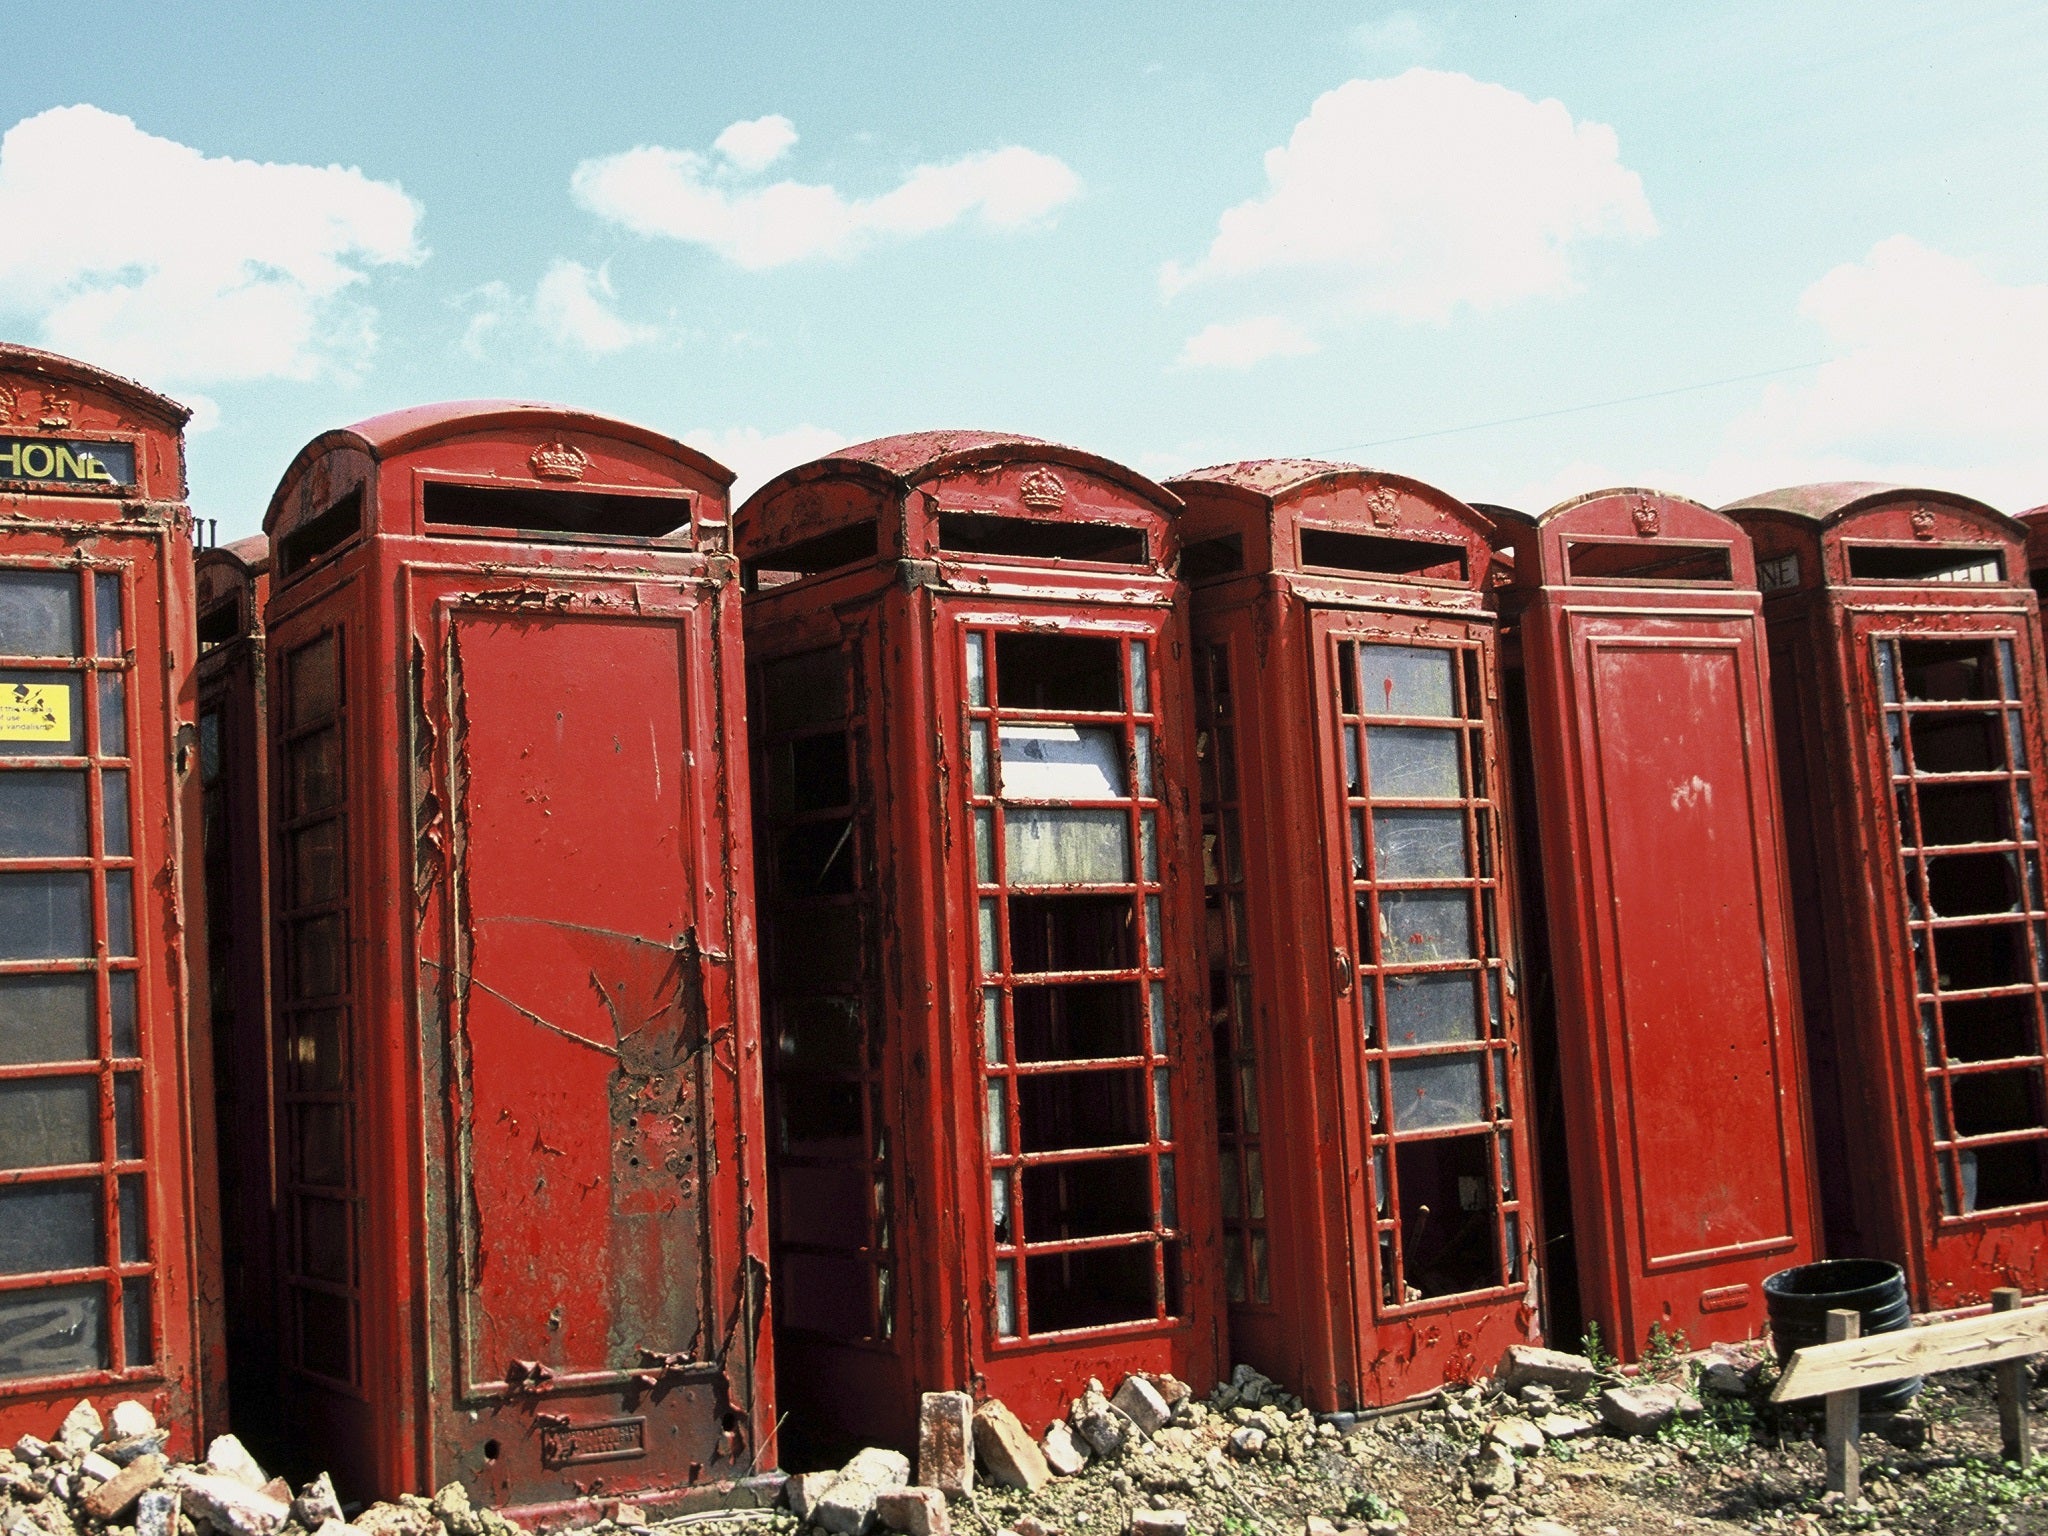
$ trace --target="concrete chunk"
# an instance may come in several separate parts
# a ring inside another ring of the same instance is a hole
[[[883,1526],[907,1536],[952,1536],[945,1496],[938,1488],[926,1486],[884,1488],[876,1496],[876,1517]]]
[[[146,1492],[156,1487],[164,1476],[164,1462],[155,1455],[146,1455],[138,1458],[85,1496],[82,1507],[89,1516],[102,1522],[112,1522],[125,1513]]]
[[[951,1497],[966,1497],[972,1494],[974,1481],[973,1400],[966,1392],[929,1392],[921,1396],[917,1467],[919,1485],[937,1489]]]
[[[121,1470],[121,1466],[95,1451],[86,1453],[80,1460],[79,1471],[85,1476],[99,1482],[105,1482],[118,1475]]]
[[[978,1407],[972,1419],[975,1449],[992,1478],[1003,1484],[1035,1493],[1051,1479],[1051,1472],[1043,1453],[1013,1412],[999,1400],[992,1399]]]
[[[179,1468],[172,1477],[189,1512],[204,1516],[223,1536],[276,1536],[290,1518],[290,1506],[233,1477]]]
[[[224,1434],[216,1437],[208,1446],[203,1470],[216,1475],[232,1478],[252,1490],[261,1491],[269,1481],[269,1476],[234,1434]]]
[[[1535,1422],[1547,1441],[1573,1440],[1595,1432],[1599,1426],[1594,1421],[1575,1415],[1554,1412],[1543,1415]]]
[[[181,1510],[181,1495],[177,1487],[160,1485],[142,1493],[136,1502],[134,1523],[136,1536],[178,1536]]]
[[[115,1439],[129,1439],[154,1432],[159,1428],[153,1413],[143,1404],[132,1399],[118,1402],[111,1411],[109,1418],[109,1437]]]
[[[1531,1454],[1541,1451],[1545,1442],[1542,1431],[1535,1424],[1524,1418],[1510,1416],[1495,1420],[1487,1426],[1486,1438],[1506,1447],[1513,1453]]]
[[[88,1400],[80,1400],[67,1414],[61,1424],[56,1439],[67,1451],[80,1452],[91,1449],[101,1436],[104,1426],[100,1415]]]
[[[1675,1386],[1653,1383],[1611,1388],[1601,1393],[1596,1403],[1600,1416],[1610,1428],[1623,1435],[1642,1435],[1652,1433],[1676,1416],[1696,1414],[1700,1411],[1698,1401]]]
[[[1101,1390],[1099,1382],[1091,1380],[1082,1397],[1072,1401],[1069,1419],[1071,1426],[1096,1456],[1110,1461],[1122,1454],[1131,1440],[1135,1427],[1129,1417],[1111,1403]]]
[[[871,1446],[859,1453],[842,1468],[838,1476],[815,1503],[811,1513],[812,1522],[837,1536],[862,1536],[875,1522],[877,1493],[883,1488],[905,1486],[910,1476],[910,1462],[902,1453]]]
[[[1160,1393],[1149,1380],[1138,1374],[1126,1378],[1110,1401],[1119,1410],[1148,1438],[1171,1421],[1171,1410]]]
[[[817,1471],[792,1475],[784,1485],[784,1498],[793,1515],[800,1521],[810,1522],[817,1503],[838,1479],[838,1471]]]
[[[1075,1476],[1085,1469],[1090,1459],[1089,1448],[1078,1439],[1065,1421],[1056,1421],[1050,1425],[1041,1441],[1041,1449],[1049,1468],[1057,1477]]]
[[[329,1520],[343,1521],[344,1516],[329,1474],[324,1471],[306,1484],[291,1505],[293,1517],[305,1530],[317,1532]]]
[[[1190,1516],[1186,1510],[1167,1510],[1137,1509],[1132,1513],[1129,1528],[1131,1536],[1187,1536]]]
[[[1595,1384],[1599,1374],[1586,1357],[1519,1343],[1507,1347],[1495,1372],[1494,1385],[1500,1391],[1511,1394],[1529,1383],[1546,1386],[1563,1396],[1580,1396]]]

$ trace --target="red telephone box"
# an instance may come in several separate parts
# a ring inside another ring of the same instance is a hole
[[[193,587],[181,433],[188,411],[140,386],[67,358],[0,344],[0,1439],[47,1434],[81,1396],[107,1410],[123,1397],[144,1399],[188,1454],[220,1411],[214,1248],[199,1193],[213,1178],[207,1041],[190,1023],[204,1014],[204,944],[195,933],[197,788],[193,751]]]
[[[1191,720],[1173,496],[1124,467],[1065,447],[984,433],[930,433],[866,443],[788,472],[757,492],[736,515],[747,602],[761,868],[775,1286],[782,1401],[806,1447],[913,1439],[920,1391],[965,1388],[1001,1399],[1034,1427],[1063,1414],[1088,1377],[1165,1370],[1206,1391],[1222,1360],[1211,1099],[1202,1011]]]
[[[1623,1360],[1637,1357],[1654,1325],[1697,1346],[1755,1335],[1765,1322],[1763,1278],[1814,1256],[1814,1222],[1805,1088],[1760,608],[1747,540],[1729,519],[1682,498],[1620,489],[1575,499],[1533,519],[1501,518],[1514,554],[1514,584],[1501,594],[1526,692],[1538,837],[1581,1307]]]
[[[2017,513],[2017,518],[2027,531],[2027,556],[2029,583],[2033,586],[2038,597],[2048,584],[2048,504]]]
[[[1217,1072],[1226,1281],[1232,1354],[1291,1384],[1322,1411],[1394,1402],[1488,1370],[1506,1345],[1536,1336],[1535,1238],[1505,838],[1493,616],[1488,607],[1492,525],[1471,508],[1419,482],[1356,467],[1285,459],[1200,470],[1168,482],[1184,500],[1182,573],[1192,584],[1207,912],[1208,1000]]]
[[[276,1428],[275,1204],[273,1058],[270,1029],[269,887],[263,607],[269,589],[269,543],[259,535],[200,551],[194,560],[199,650],[195,674],[210,1028],[217,1149],[223,1293],[232,1424],[244,1440],[263,1447]]]
[[[480,1500],[555,1521],[621,1501],[645,1511],[716,1491],[774,1461],[762,1299],[760,1112],[736,564],[727,551],[727,470],[682,444],[616,420],[552,407],[486,402],[413,408],[322,435],[299,452],[264,521],[276,556],[267,611],[284,1394],[293,1429],[329,1459],[350,1498],[429,1490],[458,1479]]]
[[[2023,526],[1979,502],[1937,491],[1855,484],[1791,487],[1728,507],[1754,539],[1771,635],[1788,820],[1793,836],[1802,957],[1831,1252],[1900,1262],[1916,1304],[1929,1309],[1982,1303],[1997,1286],[2048,1289],[2048,1080],[2041,1011],[2048,985],[2048,909],[2043,906],[2035,766],[2044,759],[2038,602],[2027,584]]]

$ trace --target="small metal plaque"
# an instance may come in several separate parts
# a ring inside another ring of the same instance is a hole
[[[647,1454],[645,1439],[646,1418],[638,1416],[543,1425],[541,1429],[541,1458],[543,1465],[552,1468],[578,1464],[642,1458]]]

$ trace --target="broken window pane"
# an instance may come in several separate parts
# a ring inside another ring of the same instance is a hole
[[[1927,884],[1935,916],[1960,917],[2020,911],[2019,871],[2014,853],[1951,854],[1927,859]]]
[[[1132,879],[1129,818],[1122,810],[1015,806],[1005,810],[1005,850],[1007,881],[1011,887],[1050,885],[1127,883]]]
[[[1963,1137],[1998,1134],[2048,1126],[2048,1111],[2041,1102],[2041,1083],[2039,1071],[2031,1069],[1957,1074],[1948,1079],[1956,1133]]]
[[[1026,1257],[1026,1284],[1033,1335],[1151,1319],[1156,1316],[1153,1245],[1149,1242],[1133,1246]]]
[[[0,1065],[90,1060],[98,1057],[98,1032],[95,1026],[95,982],[91,973],[0,976]]]
[[[1927,640],[1903,639],[1898,643],[1906,699],[1915,702],[1945,702],[2000,698],[2000,689],[1989,642],[1978,640]]]
[[[1386,880],[1464,879],[1468,874],[1464,813],[1456,809],[1380,809],[1373,813],[1374,845],[1377,879]]]
[[[1455,716],[1454,667],[1453,653],[1445,649],[1370,644],[1359,647],[1363,712],[1368,715],[1451,718]]]
[[[1459,744],[1460,731],[1419,727],[1374,726],[1367,729],[1367,751],[1371,793],[1376,798],[1458,798],[1462,793]]]
[[[2031,981],[2032,977],[2022,924],[1988,924],[1933,929],[1937,980],[1942,991],[1963,991]]]
[[[2034,996],[2008,995],[1984,998],[1944,1000],[1942,1012],[1946,1052],[1949,1061],[1965,1062],[1994,1060],[2038,1054]]]
[[[1965,1210],[1997,1209],[2048,1201],[2048,1142],[2028,1141],[1965,1150],[1960,1153],[1965,1181]]]
[[[2004,784],[1978,784],[1952,785],[1924,784],[1918,791],[1922,842],[1926,847],[2010,841],[2010,813]],[[1901,818],[1904,838],[1911,841],[1910,818]]]
[[[1108,727],[1004,723],[998,731],[1001,760],[1001,792],[1004,798],[1059,801],[1117,799],[1125,797],[1121,730]]]
[[[2000,716],[1988,713],[1913,714],[1909,731],[1915,772],[1924,775],[1999,771],[2005,767],[2005,734]]]
[[[1427,1130],[1485,1122],[1482,1057],[1476,1053],[1392,1060],[1391,1064],[1395,1132]]]
[[[1023,1173],[1023,1238],[1026,1243],[1042,1243],[1148,1231],[1152,1228],[1152,1198],[1149,1159],[1142,1156],[1028,1167]]]

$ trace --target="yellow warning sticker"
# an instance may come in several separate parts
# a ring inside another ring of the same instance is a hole
[[[37,685],[17,682],[0,686],[0,741],[68,741],[72,735],[70,689],[63,685]]]

